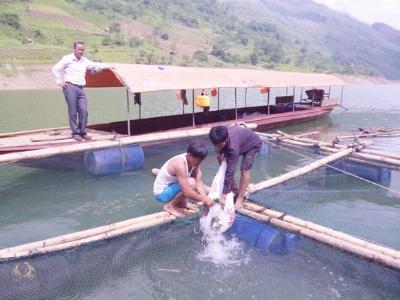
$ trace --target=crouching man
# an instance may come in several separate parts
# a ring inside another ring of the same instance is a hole
[[[210,129],[209,137],[213,144],[218,154],[218,161],[225,159],[227,164],[227,168],[225,174],[224,186],[222,192],[221,201],[224,202],[227,194],[232,191],[237,195],[235,204],[235,208],[239,209],[243,207],[245,194],[250,181],[250,171],[257,155],[261,149],[262,143],[259,137],[251,129],[238,126],[216,126]],[[238,191],[234,178],[236,169],[240,156],[242,156],[239,188]]]
[[[186,198],[199,202],[203,202],[205,205],[210,206],[214,205],[214,201],[206,196],[202,179],[202,174],[200,169],[200,165],[208,153],[206,146],[201,142],[197,141],[191,143],[187,149],[187,152],[173,157],[164,163],[157,176],[154,183],[154,194],[156,199],[164,204],[164,210],[178,217],[189,214],[191,210],[197,209],[195,205],[187,202]]]

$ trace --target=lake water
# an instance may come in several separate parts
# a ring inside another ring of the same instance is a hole
[[[49,269],[64,282],[55,284],[50,277],[41,277],[42,295],[32,282],[26,284],[25,298],[101,299],[142,297],[148,299],[202,299],[206,298],[231,299],[247,298],[260,299],[355,299],[398,299],[400,292],[400,277],[398,273],[306,239],[301,239],[299,247],[283,255],[265,254],[237,240],[239,247],[225,264],[220,265],[204,258],[202,239],[194,233],[198,220],[194,217],[150,231],[138,244],[136,235],[118,240],[112,245],[102,245],[82,250],[85,264],[72,253],[50,255],[48,261],[60,256],[69,263],[50,265],[43,257],[33,262],[44,270]],[[163,206],[152,198],[153,177],[150,172],[152,168],[159,167],[171,156],[185,151],[188,141],[153,146],[145,149],[146,162],[141,170],[122,175],[93,177],[81,171],[42,170],[13,165],[0,165],[0,248],[12,246],[89,228],[160,211]],[[391,171],[389,178],[379,187],[346,175],[331,174],[324,168],[308,175],[254,195],[254,200],[305,219],[349,233],[400,250],[400,176],[398,171]],[[336,108],[327,118],[281,129],[288,132],[320,131],[319,138],[327,139],[368,127],[398,128],[400,112],[400,85],[362,85],[345,87],[343,105],[349,109]],[[0,132],[6,132],[50,127],[67,126],[66,109],[62,93],[58,90],[40,91],[0,91]],[[268,146],[269,152],[259,156],[252,170],[252,182],[258,182],[304,165],[320,157],[308,151]],[[126,92],[120,89],[100,90],[88,90],[90,123],[107,122],[126,118]],[[182,107],[171,93],[143,95],[142,117],[182,112]],[[378,138],[370,148],[399,154],[400,146],[399,138]],[[217,169],[215,158],[210,154],[203,163],[204,181],[209,185]],[[267,100],[255,90],[248,90],[247,104],[262,104]],[[227,107],[234,91],[225,89],[219,107]],[[130,117],[138,118],[138,107],[131,107]],[[0,290],[4,298],[12,298],[5,287]],[[239,91],[239,105],[244,105],[243,91]],[[214,153],[207,139],[210,153]]]

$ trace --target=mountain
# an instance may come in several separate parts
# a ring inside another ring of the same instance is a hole
[[[395,29],[392,27],[384,23],[375,23],[370,26],[373,28],[373,29],[382,35],[382,37],[400,46],[400,31]]]
[[[395,35],[388,30],[366,25],[347,16],[337,13],[322,5],[308,0],[120,0],[0,0],[0,73],[12,75],[17,69],[17,65],[54,63],[72,50],[73,41],[80,40],[86,42],[87,56],[96,61],[154,64],[267,68],[286,70],[383,76],[389,79],[400,79],[400,50]]]

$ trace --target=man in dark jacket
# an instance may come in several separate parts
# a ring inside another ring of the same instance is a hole
[[[231,191],[235,192],[236,188],[234,177],[237,164],[241,155],[243,156],[241,164],[241,173],[239,187],[235,204],[235,208],[238,209],[243,206],[244,198],[250,179],[250,170],[258,153],[261,149],[262,143],[259,137],[251,129],[240,126],[216,126],[210,129],[209,136],[219,155],[218,159],[221,160],[225,159],[227,163],[227,167],[221,200],[224,201],[227,194]]]

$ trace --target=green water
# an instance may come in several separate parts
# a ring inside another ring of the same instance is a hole
[[[143,169],[128,174],[99,177],[92,177],[81,171],[64,171],[42,170],[13,165],[0,165],[0,248],[12,246],[89,228],[160,211],[163,206],[152,198],[152,184],[154,179],[150,172],[151,168],[159,167],[171,156],[185,151],[188,141],[155,146],[145,149],[146,160]],[[159,257],[148,254],[136,258],[140,263],[128,264],[129,271],[120,273],[115,270],[115,277],[110,278],[94,279],[91,288],[65,292],[64,298],[107,299],[117,294],[122,299],[134,295],[152,299],[168,298],[226,298],[237,299],[250,295],[255,299],[299,299],[304,297],[321,299],[352,298],[346,286],[332,292],[333,281],[342,285],[346,277],[337,270],[334,277],[329,276],[335,264],[325,261],[306,270],[307,276],[301,279],[301,273],[307,263],[307,255],[312,255],[313,247],[309,245],[309,252],[303,252],[303,265],[290,277],[293,284],[287,282],[288,272],[296,264],[293,257],[288,258],[260,257],[251,247],[245,250],[248,261],[226,269],[205,264],[209,269],[200,268],[203,263],[196,258],[196,253],[200,252],[201,244],[197,236],[191,234],[189,229],[181,234],[189,239],[182,245],[177,246],[187,258],[174,256],[174,250],[160,242],[156,246],[170,253]],[[327,177],[325,171],[321,170],[289,183],[255,195],[256,199],[268,205],[288,212],[297,216],[395,248],[400,250],[400,198],[398,194],[343,175]],[[324,119],[284,128],[286,132],[320,131],[320,137],[332,137],[353,131],[360,127],[399,127],[400,104],[400,85],[377,86],[348,86],[344,93],[344,104],[349,110],[337,109]],[[5,132],[67,125],[66,109],[62,93],[58,90],[41,91],[0,91],[0,132]],[[320,157],[312,153],[293,149],[289,151],[278,147],[270,147],[268,154],[260,155],[252,171],[252,182],[258,182],[304,165]],[[95,123],[126,119],[126,91],[119,89],[88,90],[89,102],[89,123]],[[142,117],[182,112],[182,105],[175,99],[174,92],[164,94],[154,93],[143,96]],[[397,290],[382,291],[380,286],[372,287],[367,279],[354,284],[365,299],[396,298]],[[167,279],[149,270],[150,264],[162,265],[165,258],[173,267],[176,263],[184,272],[186,279]],[[399,139],[375,139],[372,149],[383,149],[388,152],[399,153],[400,147]],[[203,164],[204,181],[209,185],[217,169],[216,159],[209,155]],[[392,171],[388,182],[383,183],[387,187],[400,192],[400,177],[398,171]],[[267,100],[256,91],[249,90],[247,102],[260,104]],[[226,89],[219,107],[228,107],[233,91]],[[198,275],[202,282],[191,291],[181,285],[197,282]],[[138,106],[130,106],[130,115],[133,119],[138,117]],[[267,273],[261,264],[273,265],[272,273]],[[296,290],[306,286],[312,289],[309,296],[306,289],[297,295]],[[239,91],[239,105],[244,105],[243,91]],[[276,289],[270,295],[261,293],[263,289]],[[145,257],[150,256],[152,262],[145,263]],[[135,280],[144,282],[136,286],[132,284]],[[363,274],[358,273],[352,277],[362,278]],[[213,150],[206,138],[211,154]],[[200,264],[195,268],[191,269],[192,264]],[[207,290],[203,297],[201,290]],[[280,291],[285,297],[279,298]]]

